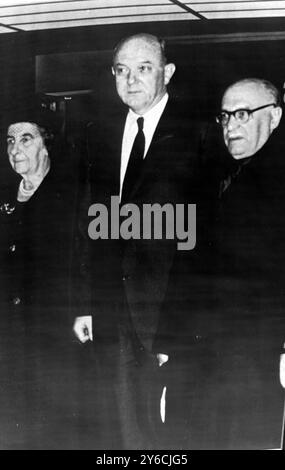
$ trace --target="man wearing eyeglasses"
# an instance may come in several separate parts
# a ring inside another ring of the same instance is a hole
[[[244,162],[248,164],[247,168],[241,173],[240,190],[246,190],[243,183],[246,177],[246,170],[249,174],[247,185],[254,177],[253,185],[259,185],[260,194],[256,193],[256,198],[266,195],[268,204],[266,209],[258,212],[262,225],[268,224],[268,229],[271,234],[269,241],[278,243],[274,250],[276,255],[271,254],[272,246],[264,246],[264,256],[260,257],[261,263],[265,259],[270,260],[273,265],[272,277],[280,288],[284,279],[284,272],[276,267],[280,266],[283,248],[280,236],[284,228],[282,224],[284,196],[280,186],[285,175],[283,165],[278,161],[284,157],[277,130],[272,136],[273,131],[279,126],[282,114],[279,94],[275,87],[269,81],[254,79],[247,79],[234,84],[226,90],[222,102],[222,109],[216,120],[222,127],[225,145],[233,158],[241,163],[237,170],[240,171]],[[280,381],[283,387],[285,372],[284,349],[282,349],[282,341],[285,337],[284,323],[279,336],[273,328],[268,330],[266,337],[267,345],[276,338],[276,353],[279,347],[281,352],[280,367]],[[267,384],[268,389],[272,385],[272,393],[270,403],[274,399],[273,384],[277,391],[277,375],[276,370],[278,363],[277,353],[274,359],[275,363],[272,368],[275,372],[274,382]],[[268,311],[269,318],[276,308],[275,302],[282,310],[282,304],[278,305],[278,299],[280,302],[280,290],[269,306]],[[276,322],[275,329],[280,323],[280,317],[273,314],[272,325]],[[256,294],[268,301],[268,291]],[[260,239],[259,235],[252,237],[258,247]],[[280,213],[274,206],[274,202],[282,209]],[[273,215],[269,218],[267,211],[272,211]],[[279,237],[275,235],[274,231],[280,231]],[[239,176],[235,184],[239,185]],[[263,236],[262,230],[258,233]],[[270,166],[267,168],[266,160]],[[284,428],[284,415],[282,428]],[[280,408],[280,420],[282,415]],[[262,415],[262,408],[259,413]],[[283,442],[284,437],[280,436]],[[227,203],[223,205],[227,208]],[[281,442],[281,447],[285,444]]]
[[[187,279],[186,271],[179,285],[179,295],[188,305],[188,315],[181,334],[181,342],[188,331],[184,362],[185,377],[183,390],[179,393],[183,413],[176,427],[176,435],[180,434],[180,447],[192,449],[269,449],[281,447],[284,394],[279,378],[279,364],[285,338],[284,266],[285,238],[285,189],[284,133],[279,129],[282,112],[278,91],[275,86],[267,81],[253,78],[236,82],[225,91],[217,121],[220,126],[219,132],[224,141],[224,149],[220,149],[214,164],[219,167],[220,188],[211,246],[199,259],[194,274],[189,262],[190,274]],[[171,417],[175,423],[175,413],[170,409],[169,395],[166,407],[166,423]],[[284,375],[281,370],[280,378],[284,385]]]
[[[239,160],[252,156],[262,148],[269,138],[274,129],[278,127],[282,114],[277,91],[273,85],[265,81],[254,79],[247,79],[234,84],[227,89],[222,100],[222,109],[216,120],[222,125],[224,140],[228,150],[234,159]]]

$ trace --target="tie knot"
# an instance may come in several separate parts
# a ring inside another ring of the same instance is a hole
[[[141,131],[143,130],[144,124],[144,119],[145,118],[141,117],[137,119],[138,130]]]

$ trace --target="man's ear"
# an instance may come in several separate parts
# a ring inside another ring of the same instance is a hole
[[[115,71],[112,65],[111,69],[112,75],[115,76]]]
[[[176,68],[175,64],[171,63],[169,63],[165,65],[164,80],[164,84],[167,85],[170,81],[172,77],[175,72]]]
[[[276,108],[272,108],[271,113],[272,118],[271,121],[271,131],[272,131],[276,128],[277,128],[280,122],[282,115],[282,108],[279,106],[274,107]]]
[[[45,145],[44,144],[40,151],[41,156],[44,160],[47,156],[48,157],[49,154],[47,149]]]

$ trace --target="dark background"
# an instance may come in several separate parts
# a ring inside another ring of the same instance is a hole
[[[0,97],[2,114],[15,103],[29,101],[31,93],[50,93],[51,95],[40,95],[49,103],[54,103],[54,110],[65,118],[67,123],[66,130],[71,133],[75,125],[84,124],[103,109],[117,104],[115,89],[110,69],[113,47],[123,37],[139,32],[148,32],[166,38],[168,46],[168,58],[176,64],[177,70],[170,87],[181,106],[181,112],[185,111],[194,117],[213,119],[218,106],[223,89],[233,81],[243,77],[255,76],[269,79],[282,90],[285,77],[285,19],[270,19],[195,21],[188,21],[96,26],[34,32],[21,32],[0,35]]]

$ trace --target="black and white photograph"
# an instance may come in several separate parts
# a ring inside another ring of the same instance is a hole
[[[97,464],[129,464],[131,457],[116,462],[111,456],[139,450],[142,463],[185,464],[190,451],[284,450],[285,401],[285,0],[0,0],[0,432],[0,450],[94,450],[102,454]]]

